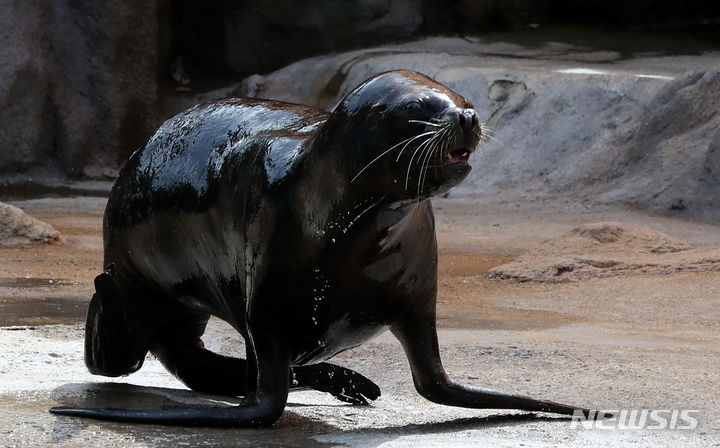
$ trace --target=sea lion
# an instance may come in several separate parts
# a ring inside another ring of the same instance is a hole
[[[104,219],[105,272],[97,277],[86,326],[86,364],[93,374],[124,375],[139,369],[148,350],[189,387],[201,391],[243,396],[240,406],[151,410],[52,408],[53,413],[110,420],[186,425],[255,427],[272,425],[284,410],[291,383],[323,389],[354,403],[379,396],[379,389],[362,375],[324,362],[390,328],[405,348],[417,392],[436,403],[474,408],[505,408],[573,414],[577,407],[461,385],[448,379],[440,360],[435,324],[438,255],[430,197],[448,191],[470,173],[469,156],[488,135],[469,101],[426,76],[410,71],[392,71],[373,76],[349,93],[330,114],[309,107],[254,99],[228,99],[193,108],[165,122],[142,150],[135,152],[121,171],[111,191]],[[200,340],[210,314],[229,322],[246,341],[246,360],[221,356],[204,349]]]

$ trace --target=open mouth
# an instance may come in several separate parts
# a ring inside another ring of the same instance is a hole
[[[466,148],[459,148],[449,151],[445,156],[446,160],[451,164],[456,163],[467,163],[468,160],[473,150]]]

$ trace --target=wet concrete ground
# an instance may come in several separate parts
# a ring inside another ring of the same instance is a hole
[[[54,225],[65,237],[60,245],[0,247],[0,419],[0,446],[363,446],[531,446],[671,446],[720,446],[720,273],[690,273],[617,277],[561,284],[523,283],[487,279],[484,273],[547,237],[558,236],[579,223],[610,220],[646,225],[703,248],[720,245],[720,226],[611,208],[588,210],[565,204],[475,204],[470,201],[436,201],[440,258],[439,325],[443,359],[450,376],[463,382],[596,408],[697,409],[698,427],[692,430],[573,429],[568,419],[550,415],[497,410],[471,410],[435,405],[415,394],[406,360],[399,345],[388,332],[361,348],[339,355],[335,361],[369,376],[381,386],[384,395],[369,407],[348,406],[316,391],[292,392],[285,414],[274,428],[259,430],[184,428],[99,422],[50,415],[46,409],[56,405],[107,406],[140,408],[189,403],[212,405],[234,399],[204,396],[189,392],[150,356],[141,371],[126,378],[112,379],[89,375],[82,364],[83,321],[93,278],[101,267],[102,251],[100,232],[104,199],[100,197],[68,197],[14,201],[27,212]],[[210,348],[229,354],[242,353],[240,338],[223,322],[213,321],[205,341]]]

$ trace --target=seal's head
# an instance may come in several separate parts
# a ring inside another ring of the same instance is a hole
[[[336,108],[332,117],[334,127],[341,127],[348,145],[342,150],[353,169],[352,183],[379,190],[398,198],[425,198],[445,192],[463,180],[472,170],[467,160],[480,141],[485,139],[484,128],[470,102],[454,92],[424,75],[409,71],[393,71],[380,74],[366,81],[345,97]]]

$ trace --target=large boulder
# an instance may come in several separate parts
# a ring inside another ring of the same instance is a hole
[[[618,147],[613,153],[616,159],[606,173],[600,173],[613,184],[622,185],[622,189],[609,189],[604,185],[601,197],[607,201],[622,201],[681,211],[687,209],[698,215],[710,218],[717,217],[720,207],[720,113],[720,65],[711,70],[688,73],[666,84],[652,99],[642,111],[635,126],[618,133],[610,145]]]

